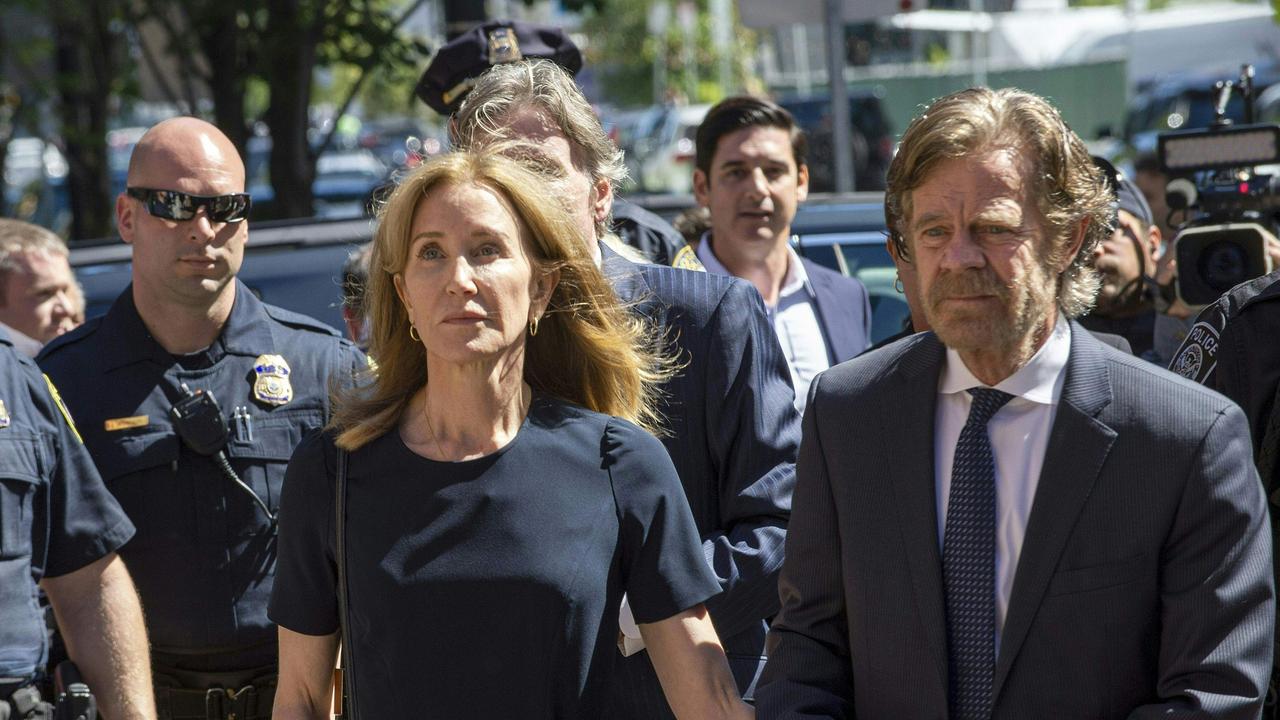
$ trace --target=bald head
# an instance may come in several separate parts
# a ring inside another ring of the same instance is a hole
[[[176,219],[162,208],[156,215],[151,214],[150,200],[124,193],[116,198],[117,227],[123,240],[133,246],[133,299],[150,330],[163,333],[163,313],[182,307],[191,315],[170,327],[168,340],[161,339],[166,349],[207,347],[206,337],[182,339],[181,328],[193,318],[212,318],[224,323],[235,298],[234,278],[242,263],[249,222],[232,222],[211,218],[208,204],[196,204],[194,213],[185,219]],[[210,198],[245,192],[245,167],[235,147],[217,127],[196,118],[181,117],[163,121],[147,131],[135,147],[129,164],[127,184],[130,189],[142,189]]]
[[[189,117],[179,117],[160,122],[145,133],[133,150],[128,170],[128,186],[163,189],[184,189],[178,186],[185,181],[212,184],[222,188],[219,193],[243,192],[245,185],[245,170],[243,162],[233,143],[217,127],[200,119]]]

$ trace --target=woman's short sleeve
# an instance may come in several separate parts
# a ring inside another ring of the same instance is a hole
[[[664,446],[654,437],[631,423],[613,418],[605,430],[605,461],[611,477],[620,514],[623,573],[626,593],[637,623],[651,623],[671,617],[706,600],[721,590],[709,566],[680,480]]]
[[[270,619],[284,628],[307,635],[328,635],[339,630],[336,588],[336,566],[334,556],[333,513],[333,460],[335,453],[331,438],[317,431],[304,438],[294,451],[286,471],[280,504],[278,526],[278,555],[275,579],[268,611]]]

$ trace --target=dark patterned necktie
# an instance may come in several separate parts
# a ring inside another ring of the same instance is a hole
[[[951,720],[985,720],[990,718],[995,657],[995,540],[996,496],[994,459],[987,429],[988,420],[1014,396],[989,388],[975,388],[968,391],[972,397],[970,413],[956,444],[943,543],[943,568],[950,675],[949,702]]]

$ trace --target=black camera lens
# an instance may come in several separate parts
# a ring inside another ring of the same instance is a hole
[[[1238,241],[1220,240],[1206,245],[1199,256],[1196,269],[1206,285],[1218,293],[1222,293],[1243,282],[1252,278],[1248,252]]]
[[[1173,242],[1179,269],[1177,280],[1179,297],[1191,307],[1201,306],[1212,302],[1236,285],[1267,273],[1270,269],[1265,245],[1272,235],[1267,229],[1256,223],[1224,224],[1191,226],[1180,232]]]

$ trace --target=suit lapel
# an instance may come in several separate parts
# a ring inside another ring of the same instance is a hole
[[[882,444],[891,457],[890,466],[894,468],[892,484],[899,525],[920,619],[941,681],[939,686],[945,689],[948,682],[944,600],[939,549],[934,456],[934,433],[938,378],[945,356],[945,348],[932,333],[923,333],[915,346],[904,352],[893,383],[885,383],[881,404],[886,410],[889,433],[907,432],[918,437],[905,452],[894,452],[895,437],[883,437]]]
[[[842,358],[848,358],[854,355],[847,347],[856,331],[851,327],[852,315],[849,308],[841,308],[834,290],[831,285],[831,279],[823,274],[810,271],[808,277],[813,290],[819,325],[827,345],[828,359],[831,365],[838,364]],[[812,266],[808,260],[802,260],[807,269]]]
[[[1079,514],[1088,498],[1117,433],[1096,417],[1112,399],[1110,379],[1100,346],[1078,323],[1072,322],[1071,349],[1062,393],[1047,447],[1013,585],[994,678],[993,699],[998,699],[1001,688],[1024,641]]]

